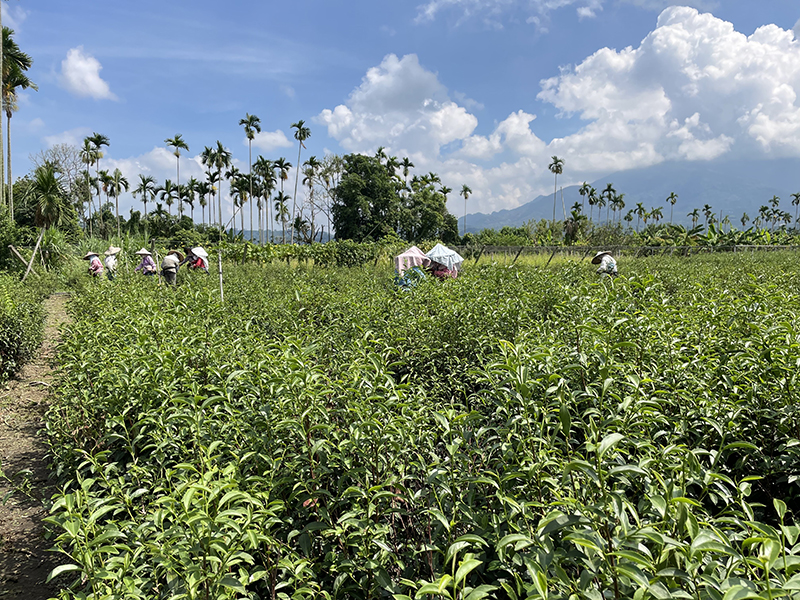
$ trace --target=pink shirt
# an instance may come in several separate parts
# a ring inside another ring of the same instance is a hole
[[[89,269],[89,273],[95,276],[100,275],[103,271],[103,266],[98,256],[93,256],[90,260]]]

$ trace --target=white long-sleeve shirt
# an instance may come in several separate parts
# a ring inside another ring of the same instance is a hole
[[[617,275],[617,267],[615,259],[610,255],[606,254],[601,257],[600,265],[597,270],[597,274],[602,274]]]

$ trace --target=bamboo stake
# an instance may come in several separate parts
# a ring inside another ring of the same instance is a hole
[[[8,247],[11,251],[19,260],[23,264],[27,266],[28,262],[17,250],[13,245],[9,245]],[[35,270],[31,269],[31,272],[34,276],[39,277],[39,274]]]
[[[41,231],[36,244],[34,248],[32,256],[27,268],[25,275],[23,276],[22,281],[24,282],[28,274],[31,272],[33,263],[35,259],[36,254],[38,250],[44,234],[44,227]]]

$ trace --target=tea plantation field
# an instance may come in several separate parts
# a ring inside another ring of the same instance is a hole
[[[388,270],[229,266],[223,305],[213,276],[188,278],[175,290],[121,274],[115,282],[87,282],[70,303],[75,320],[64,333],[61,374],[46,428],[62,488],[49,519],[57,547],[70,558],[57,572],[75,579],[61,598],[102,599],[335,598],[686,599],[800,598],[800,529],[794,524],[800,504],[800,264],[792,253],[627,261],[620,264],[624,277],[601,284],[588,261],[542,267],[481,265],[448,282],[428,281],[406,294],[393,288]]]

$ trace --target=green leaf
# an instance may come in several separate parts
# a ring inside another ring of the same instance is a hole
[[[773,504],[782,522],[788,509],[787,508],[786,503],[779,499],[773,497]]]
[[[757,592],[742,585],[734,585],[727,590],[723,596],[723,600],[741,600],[749,598],[756,598],[761,599],[761,596]]]
[[[498,589],[497,586],[484,584],[468,591],[468,593],[465,589],[465,594],[463,597],[464,600],[481,600],[487,597],[494,591]]]
[[[571,425],[571,416],[566,404],[561,404],[559,411],[559,416],[563,432],[568,436],[569,436]]]
[[[236,591],[243,594],[246,593],[246,589],[241,583],[240,581],[230,576],[225,576],[218,582],[222,585],[228,588]]]
[[[55,578],[64,573],[72,571],[82,571],[82,568],[80,566],[73,564],[64,564],[56,567],[51,571],[47,578],[47,582]]]
[[[597,449],[598,460],[602,460],[606,452],[620,443],[625,437],[625,436],[619,433],[611,433],[603,438]]]
[[[469,573],[482,564],[484,562],[476,559],[468,559],[461,562],[458,569],[456,573],[455,580],[456,585],[460,585]]]
[[[450,531],[450,524],[448,520],[444,515],[439,509],[428,509],[428,513],[434,517],[444,526],[447,531]]]

